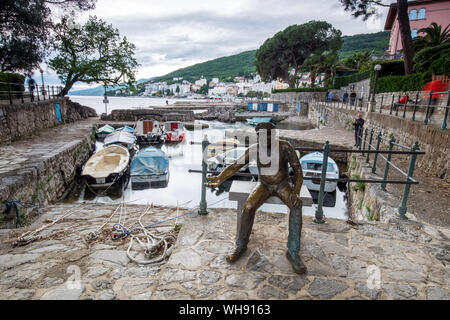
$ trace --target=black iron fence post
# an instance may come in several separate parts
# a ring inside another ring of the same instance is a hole
[[[428,116],[429,114],[432,101],[432,91],[430,91],[430,94],[428,103],[427,107],[426,112],[424,123],[425,124],[427,125],[428,123]]]
[[[406,215],[407,207],[406,205],[411,185],[409,184],[405,184],[402,200],[401,204],[398,210],[400,218],[403,219],[407,219]],[[410,162],[408,170],[407,177],[406,181],[409,181],[413,174],[414,170],[415,163],[417,155],[418,154],[415,153],[411,154]],[[414,152],[419,150],[418,142],[416,141],[411,149]]]
[[[378,153],[375,153],[374,158],[374,160],[372,168],[372,173],[375,173],[376,171],[376,167],[377,163]],[[379,151],[379,147],[381,142],[381,130],[377,136],[377,141],[375,150],[378,151]]]
[[[383,105],[384,95],[381,95],[380,109],[379,113],[382,113],[382,109]]]
[[[328,164],[328,157],[330,152],[330,148],[329,143],[327,140],[326,142],[323,149],[323,159],[321,177],[319,193],[318,198],[318,205],[315,214],[315,219],[312,221],[319,224],[322,224],[326,221],[323,219],[323,205],[324,193],[326,180],[326,175]]]
[[[399,109],[400,105],[399,107],[401,96],[399,93],[398,98],[398,100],[396,101],[398,101],[396,105],[395,112],[396,110],[395,115],[396,116],[398,116],[398,114]]]
[[[8,81],[8,92],[10,103],[11,104],[13,104],[12,98],[11,91],[10,83]]]
[[[391,159],[391,153],[388,153],[386,163],[384,172],[383,176],[383,180],[387,180],[389,168],[389,163]],[[389,151],[392,151],[395,140],[394,136],[392,136],[389,142]],[[386,182],[383,182],[381,185],[381,189],[385,191],[386,191]]]
[[[406,99],[404,107],[403,117],[404,119],[406,115],[407,103],[408,105],[409,96],[410,95],[406,94]]]
[[[443,122],[441,127],[443,130],[446,129],[447,125],[448,112],[450,105],[450,90],[446,93],[448,94],[447,105],[445,107],[445,112]]]
[[[36,91],[37,101],[40,101],[39,91],[39,87],[36,83]]]
[[[416,95],[415,104],[414,102],[414,107],[413,111],[412,120],[415,121],[415,116],[417,108],[418,99],[419,95],[419,92],[417,92]]]
[[[50,86],[48,85],[47,89],[48,99],[50,100],[51,99],[50,92]]]
[[[198,214],[201,215],[206,215],[208,214],[207,210],[206,193],[206,185],[205,185],[207,181],[206,174],[207,176],[207,165],[206,161],[207,153],[207,148],[209,144],[209,142],[206,135],[205,135],[203,140],[202,143],[202,181],[201,198],[199,206]]]
[[[368,151],[372,150],[371,149],[371,147],[373,136],[374,131],[373,128],[372,128],[370,132],[368,147]],[[367,154],[366,161],[366,163],[369,163],[370,153],[369,151]]]
[[[52,93],[53,99],[55,99],[54,88],[54,86],[50,87],[52,88]]]
[[[390,113],[388,114],[392,115],[392,113],[394,105],[394,93],[392,96],[392,101],[390,109]]]

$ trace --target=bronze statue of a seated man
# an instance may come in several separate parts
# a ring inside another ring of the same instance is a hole
[[[244,206],[241,219],[238,223],[238,232],[234,252],[227,256],[227,262],[235,262],[246,250],[253,224],[256,211],[270,196],[278,196],[289,208],[289,233],[287,245],[288,249],[286,255],[296,273],[301,274],[306,273],[306,267],[302,262],[299,254],[302,223],[302,203],[299,194],[303,181],[302,169],[297,154],[289,142],[277,139],[274,131],[275,125],[271,123],[259,123],[255,128],[258,138],[258,142],[248,148],[243,156],[217,176],[208,177],[207,187],[217,187],[232,176],[241,168],[249,163],[251,155],[256,153],[259,181],[257,185],[250,194]],[[294,184],[293,186],[289,174],[289,164],[294,172]]]

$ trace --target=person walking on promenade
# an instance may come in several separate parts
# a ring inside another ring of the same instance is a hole
[[[30,94],[30,98],[33,103],[34,99],[34,91],[36,84],[35,80],[30,76],[29,80],[28,81],[28,85]]]
[[[353,124],[355,132],[355,147],[359,147],[361,143],[361,138],[364,122],[365,122],[363,118],[362,119],[362,114],[359,114],[358,117]]]
[[[350,102],[351,106],[353,106],[355,102],[356,98],[356,92],[353,90],[350,95]]]

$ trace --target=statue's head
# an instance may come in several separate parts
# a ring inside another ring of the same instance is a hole
[[[275,130],[276,128],[275,124],[274,124],[271,122],[264,122],[256,125],[255,130],[258,138],[258,142],[262,142],[260,141],[259,140],[260,132],[264,131],[267,138],[267,142],[269,146],[270,144],[272,134],[272,130]]]

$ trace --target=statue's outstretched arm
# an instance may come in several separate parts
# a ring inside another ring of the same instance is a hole
[[[254,146],[250,146],[252,147],[247,148],[244,154],[233,164],[224,169],[221,173],[217,176],[208,177],[209,182],[205,183],[207,187],[215,188],[219,186],[225,181],[231,177],[240,169],[249,163],[250,153],[250,149]]]

